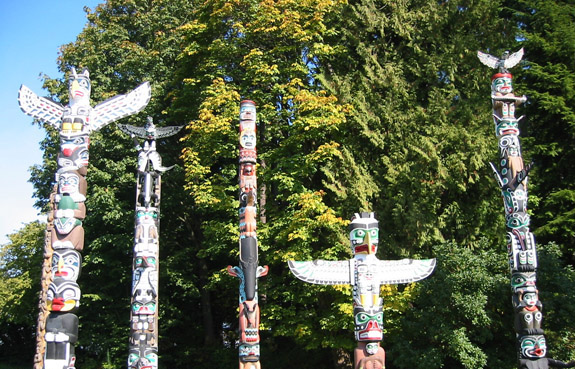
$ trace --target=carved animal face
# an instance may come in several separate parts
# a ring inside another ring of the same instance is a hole
[[[84,69],[80,74],[76,73],[75,69],[72,69],[72,73],[70,74],[69,85],[69,91],[70,105],[77,104],[84,104],[89,105],[91,89],[91,84],[88,70]]]
[[[355,331],[356,339],[358,341],[381,341],[383,338],[383,312],[381,306],[377,306],[371,309],[367,309],[362,306],[355,306],[354,309]]]
[[[157,369],[158,363],[157,348],[153,347],[147,347],[131,347],[130,350],[128,360],[128,368],[133,369]]]
[[[353,255],[370,254],[376,254],[379,238],[378,222],[372,213],[363,213],[361,214],[356,214],[349,225],[350,233],[350,243]]]

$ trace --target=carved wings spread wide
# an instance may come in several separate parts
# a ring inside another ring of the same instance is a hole
[[[481,62],[485,65],[495,69],[495,68],[502,67],[507,68],[511,68],[516,65],[520,62],[524,54],[524,49],[522,48],[516,52],[512,54],[506,59],[500,59],[496,57],[489,54],[478,51],[477,55]]]
[[[137,137],[142,138],[148,138],[145,128],[126,124],[118,124],[118,126],[123,132],[128,134],[132,134]],[[184,126],[180,126],[156,127],[156,133],[155,138],[158,139],[174,135],[180,131]]]
[[[151,97],[151,88],[149,82],[145,82],[126,95],[118,95],[101,103],[94,107],[92,114],[91,130],[95,131],[110,123],[129,115],[136,114],[145,108]]]
[[[424,259],[422,260],[406,259],[400,260],[378,260],[377,275],[380,281],[380,284],[392,284],[411,283],[427,278],[433,271],[436,264],[436,259]]]
[[[305,261],[289,261],[288,264],[291,271],[296,277],[306,282],[316,284],[334,285],[341,284],[355,284],[355,269],[357,261],[353,259],[342,261],[327,261],[323,260]],[[412,260],[414,259],[390,260],[376,260],[366,264],[370,270],[374,273],[381,284],[395,284],[416,282],[429,276],[434,270],[436,263],[436,259]],[[368,264],[376,263],[375,268]]]
[[[150,100],[151,94],[151,90],[149,82],[145,82],[129,93],[125,95],[116,96],[97,105],[92,112],[92,121],[90,125],[90,130],[95,131],[112,122],[129,115],[137,113],[144,109]],[[59,130],[61,119],[65,111],[65,107],[49,99],[37,95],[23,84],[20,89],[18,99],[21,110],[34,118],[51,125],[55,128]]]
[[[316,260],[312,261],[288,261],[289,268],[296,277],[308,283],[329,285],[346,284],[352,284],[354,276],[354,270],[353,265],[354,259],[349,260],[335,261]]]
[[[26,86],[22,85],[19,91],[18,99],[21,110],[26,114],[40,121],[50,125],[57,129],[59,129],[60,122],[65,109],[62,105],[51,100],[37,95],[30,89]]]
[[[156,137],[157,139],[167,137],[174,135],[180,131],[184,126],[183,125],[181,126],[156,127]]]

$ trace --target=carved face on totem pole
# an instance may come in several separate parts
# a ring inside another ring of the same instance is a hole
[[[239,115],[240,122],[245,121],[251,121],[255,122],[256,120],[256,107],[254,102],[249,100],[243,100],[240,104],[240,117]]]
[[[153,123],[153,119],[150,117],[148,117],[144,129],[145,127],[145,135],[148,140],[155,140],[157,131],[156,128],[155,124]]]
[[[157,263],[156,257],[155,253],[149,252],[139,252],[134,259],[134,268],[135,270],[149,268],[156,269]]]
[[[260,353],[260,347],[259,343],[255,343],[257,344],[240,344],[238,349],[239,357],[240,361],[242,362],[259,361]]]
[[[513,92],[512,81],[512,75],[509,73],[498,73],[492,76],[492,92],[494,95],[497,94],[505,95]]]
[[[157,301],[156,302],[158,282],[157,277],[157,270],[150,268],[137,268],[134,274],[132,294],[133,303],[132,301],[132,311],[134,315],[153,315],[156,313]]]
[[[89,115],[91,110],[90,104],[91,84],[89,76],[89,72],[86,68],[79,75],[73,67],[69,79],[69,105],[62,119],[60,133],[65,136],[77,135],[83,132],[86,132],[87,124],[86,119]]]
[[[87,186],[86,179],[82,176],[76,171],[69,171],[58,174],[58,194],[63,195],[69,195],[75,201],[84,201],[86,193]]]
[[[155,208],[138,207],[136,213],[136,222],[138,225],[143,224],[152,224],[156,225],[158,220],[158,210]]]
[[[56,278],[49,286],[47,293],[47,302],[48,310],[56,312],[74,312],[79,306],[81,292],[79,287],[76,282],[58,278]]]
[[[511,286],[514,293],[518,293],[520,290],[522,293],[531,292],[536,292],[536,272],[513,272],[511,278]]]
[[[57,158],[58,166],[60,167],[59,172],[71,170],[80,170],[82,175],[86,175],[89,161],[89,138],[87,134],[86,134],[67,137],[61,135],[61,150]]]
[[[59,249],[54,251],[52,258],[52,271],[54,278],[60,278],[71,281],[76,281],[80,274],[81,268],[81,255],[78,251],[69,249]]]
[[[70,105],[77,104],[81,103],[82,104],[90,105],[91,83],[88,69],[84,69],[79,75],[74,68],[72,68],[72,72],[70,76],[69,83],[69,91]]]
[[[383,338],[383,313],[381,305],[370,308],[365,308],[359,305],[354,305],[354,313],[355,333],[357,341],[381,341]]]
[[[378,222],[372,213],[362,213],[361,215],[353,217],[349,226],[350,232],[350,243],[352,252],[354,256],[361,255],[376,255],[379,238]]]
[[[133,369],[155,369],[158,365],[158,361],[157,348],[153,347],[131,347],[128,359],[128,368]]]
[[[518,338],[520,349],[520,357],[523,359],[536,359],[545,357],[546,353],[546,341],[544,335],[525,335]]]
[[[251,129],[244,129],[241,133],[240,140],[240,144],[243,148],[248,149],[255,149],[256,145],[256,135],[255,130]]]

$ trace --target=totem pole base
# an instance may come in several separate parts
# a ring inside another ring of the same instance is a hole
[[[358,342],[358,345],[354,351],[354,369],[385,369],[385,352],[383,348],[379,346],[379,343]],[[369,345],[370,347],[366,347]]]

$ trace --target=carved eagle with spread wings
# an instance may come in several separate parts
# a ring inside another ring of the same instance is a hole
[[[177,134],[184,126],[179,126],[157,127],[154,125],[151,117],[148,117],[147,123],[144,127],[140,127],[126,124],[118,124],[118,127],[124,132],[128,134],[134,135],[136,137],[147,139],[158,139],[171,136]]]
[[[362,263],[354,258],[349,260],[337,261],[316,260],[312,261],[288,261],[289,268],[297,278],[308,283],[327,285],[343,285],[348,284],[355,285],[357,282],[355,278],[356,263]],[[373,261],[377,264],[373,269],[375,272],[374,280],[378,281],[380,285],[385,284],[398,284],[415,282],[426,278],[433,272],[436,263],[436,259],[431,259],[415,260],[411,259],[393,260],[379,260],[377,259]]]
[[[489,54],[478,51],[477,55],[481,62],[485,65],[495,69],[499,68],[501,73],[507,73],[509,68],[511,68],[518,64],[521,60],[524,54],[524,49],[522,48],[516,52],[510,55],[508,50],[503,54],[502,58],[498,58]]]
[[[18,99],[21,110],[25,113],[40,121],[48,124],[60,131],[63,129],[61,123],[68,116],[83,116],[85,124],[83,131],[88,134],[101,128],[106,125],[129,115],[136,114],[145,108],[151,97],[151,88],[149,82],[145,82],[126,95],[118,95],[99,104],[92,108],[89,104],[90,86],[89,75],[86,69],[83,73],[77,74],[73,69],[70,86],[70,105],[66,107],[47,98],[38,96],[26,86],[22,85],[19,91]]]

